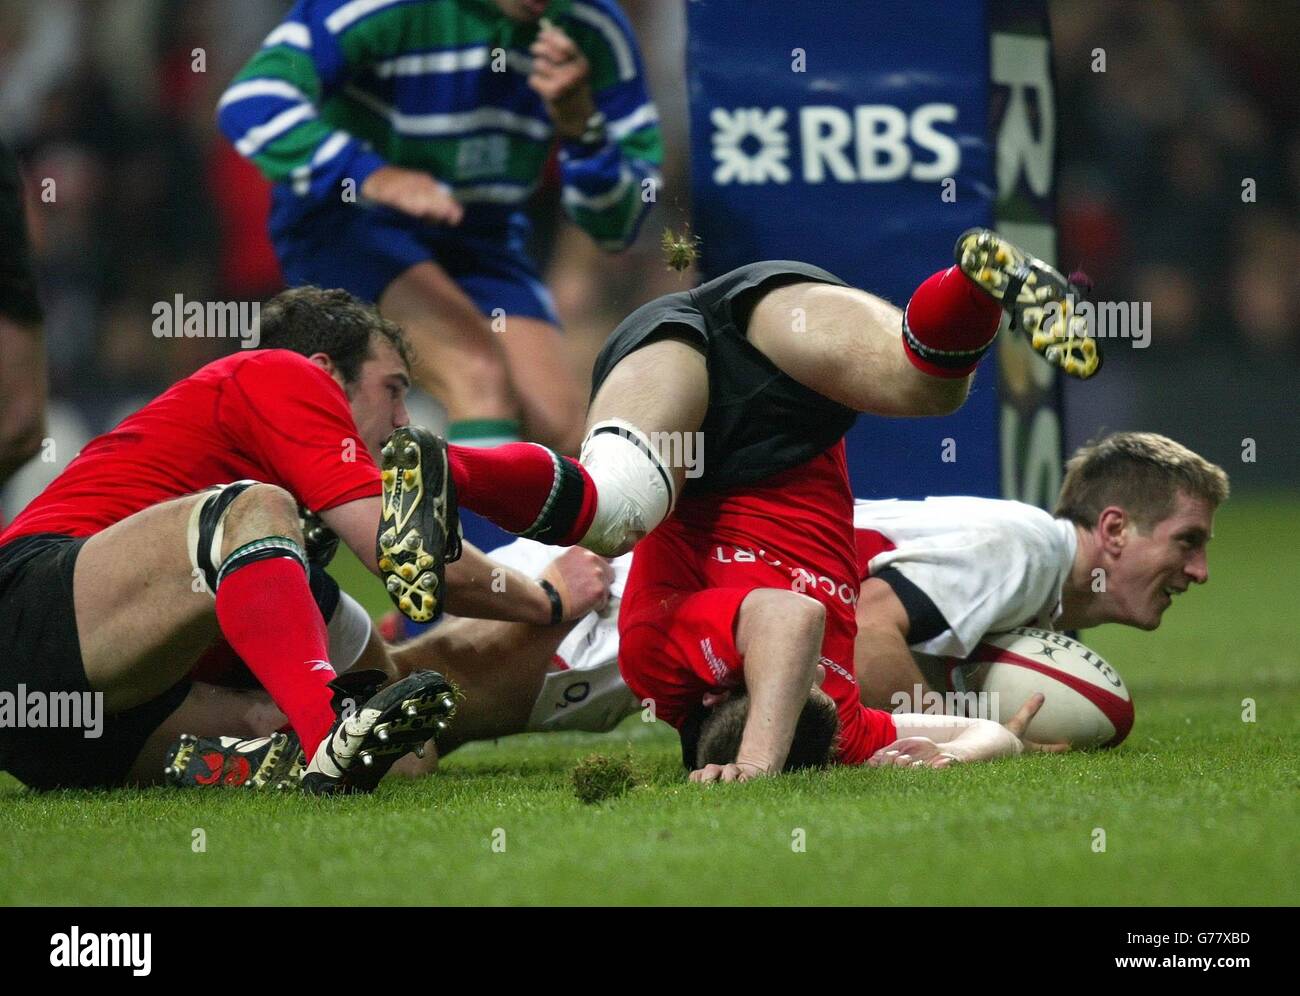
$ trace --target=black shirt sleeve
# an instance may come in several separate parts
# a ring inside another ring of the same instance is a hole
[[[929,596],[893,566],[888,566],[872,576],[888,584],[905,608],[909,621],[907,640],[909,644],[923,643],[950,629],[950,625]]]

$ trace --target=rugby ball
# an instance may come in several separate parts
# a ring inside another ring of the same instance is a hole
[[[963,691],[956,685],[964,681],[964,691],[976,693],[978,714],[1005,723],[1035,691],[1044,693],[1045,703],[1026,729],[1025,739],[1041,743],[1069,742],[1075,748],[1112,747],[1126,739],[1135,718],[1131,697],[1119,673],[1093,650],[1061,633],[1030,627],[1022,627],[987,637],[965,661],[952,661],[949,671],[949,691]]]

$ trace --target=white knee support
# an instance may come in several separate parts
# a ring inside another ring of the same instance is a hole
[[[626,552],[670,513],[676,499],[672,476],[643,433],[628,422],[613,419],[600,422],[591,429],[583,443],[580,460],[595,484],[597,491],[597,507],[591,526],[579,545],[605,556],[617,556]]]

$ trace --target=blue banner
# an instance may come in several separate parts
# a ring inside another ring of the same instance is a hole
[[[999,192],[993,152],[1000,125],[991,108],[990,4],[839,0],[795,4],[696,0],[687,3],[693,214],[705,280],[755,259],[792,258],[820,265],[853,284],[902,305],[925,277],[951,264],[954,238],[967,227],[994,225]],[[1000,496],[1008,476],[1002,465],[998,350],[982,363],[967,403],[954,415],[939,419],[886,419],[863,415],[847,437],[854,493],[864,497],[963,493]],[[1041,3],[1020,3],[1017,8],[1041,16]],[[1051,180],[1041,200],[1051,202]]]

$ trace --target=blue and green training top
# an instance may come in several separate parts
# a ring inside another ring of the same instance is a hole
[[[222,96],[218,108],[220,126],[241,154],[251,159],[267,177],[300,200],[304,210],[338,198],[350,178],[357,192],[371,172],[386,164],[424,170],[450,186],[466,210],[466,223],[503,217],[519,209],[536,188],[548,158],[555,131],[541,99],[527,84],[531,46],[540,25],[510,21],[491,0],[298,0],[283,23],[274,29]],[[608,143],[595,151],[561,140],[559,154],[563,204],[570,217],[607,249],[628,246],[653,199],[644,193],[659,182],[662,146],[656,109],[647,93],[641,59],[631,27],[613,0],[552,0],[546,15],[572,38],[590,62],[593,99],[607,121]]]

